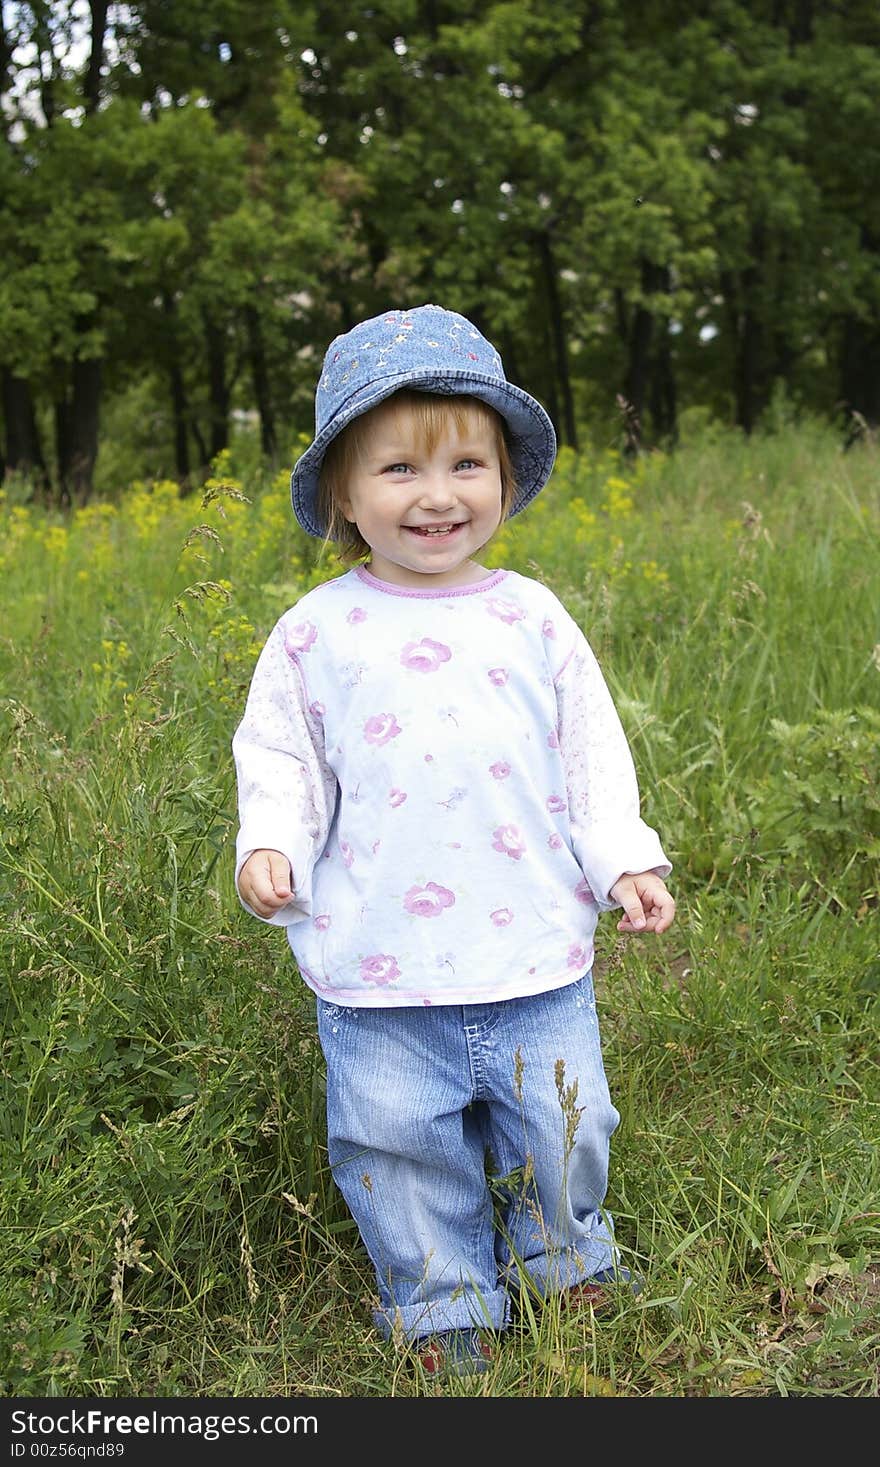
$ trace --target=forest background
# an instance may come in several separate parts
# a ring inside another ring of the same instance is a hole
[[[308,5],[215,0],[4,4],[0,37],[5,142],[0,147],[0,355],[4,468],[0,515],[0,1396],[516,1396],[880,1395],[880,770],[880,17],[875,3],[596,0]],[[466,312],[499,344],[507,370],[551,409],[562,445],[550,484],[481,554],[486,561],[543,580],[569,607],[601,659],[634,752],[646,818],[663,834],[678,911],[669,934],[630,943],[603,917],[594,969],[608,1079],[619,1112],[608,1201],[624,1258],[646,1283],[599,1315],[529,1300],[479,1382],[439,1384],[372,1325],[373,1272],[326,1164],[323,1067],[312,1002],[280,933],[244,913],[232,885],[236,801],[230,744],[258,652],[276,617],[340,567],[290,514],[289,466],[311,435],[315,376],[332,334],[375,310],[432,299]]]
[[[257,424],[263,453],[289,456],[291,430],[308,428],[319,353],[336,332],[387,307],[436,299],[471,316],[499,346],[508,372],[546,404],[566,445],[637,431],[645,442],[671,442],[696,412],[751,431],[778,396],[858,430],[880,419],[880,24],[874,0],[709,0],[697,5],[670,0],[516,0],[488,4],[403,0],[373,4],[148,0],[139,4],[3,3],[0,55],[4,142],[0,155],[0,360],[5,469],[35,476],[55,499],[79,501],[138,472],[196,482],[242,420]]]

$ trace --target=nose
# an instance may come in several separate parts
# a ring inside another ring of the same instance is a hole
[[[449,510],[456,502],[456,495],[454,487],[445,475],[438,473],[425,474],[421,482],[419,501],[421,506],[438,511]]]

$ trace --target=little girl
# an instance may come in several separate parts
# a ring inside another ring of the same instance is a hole
[[[316,435],[292,472],[292,507],[307,533],[336,541],[348,572],[313,589],[277,622],[257,662],[243,718],[233,738],[240,808],[236,879],[242,902],[255,916],[285,928],[302,977],[316,995],[319,1035],[327,1067],[328,1160],[376,1271],[378,1328],[418,1342],[425,1367],[462,1373],[485,1366],[482,1331],[503,1329],[518,1295],[587,1291],[622,1276],[605,1200],[610,1137],[619,1120],[605,1083],[591,974],[598,913],[620,906],[622,932],[664,932],[675,908],[663,879],[671,869],[655,832],[642,821],[632,758],[606,684],[583,633],[547,586],[515,572],[485,569],[475,558],[505,518],[522,510],[550,478],[556,445],[552,423],[536,401],[506,379],[498,353],[466,318],[431,304],[366,320],[329,345],[316,395]]]

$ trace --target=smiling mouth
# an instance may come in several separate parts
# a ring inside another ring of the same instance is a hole
[[[427,538],[443,538],[453,534],[462,527],[463,521],[441,526],[405,526],[404,528],[417,535]]]

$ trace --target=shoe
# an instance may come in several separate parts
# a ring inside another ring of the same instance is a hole
[[[417,1342],[419,1349],[418,1358],[426,1374],[462,1378],[487,1372],[492,1356],[491,1348],[480,1339],[477,1329],[458,1329],[433,1335]]]
[[[642,1280],[633,1275],[630,1270],[621,1266],[617,1268],[608,1268],[600,1271],[586,1280],[581,1281],[562,1291],[560,1298],[560,1307],[564,1309],[580,1308],[588,1304],[596,1312],[609,1306],[611,1302],[610,1291],[616,1286],[626,1286],[631,1294],[636,1296],[642,1292],[643,1286]]]

